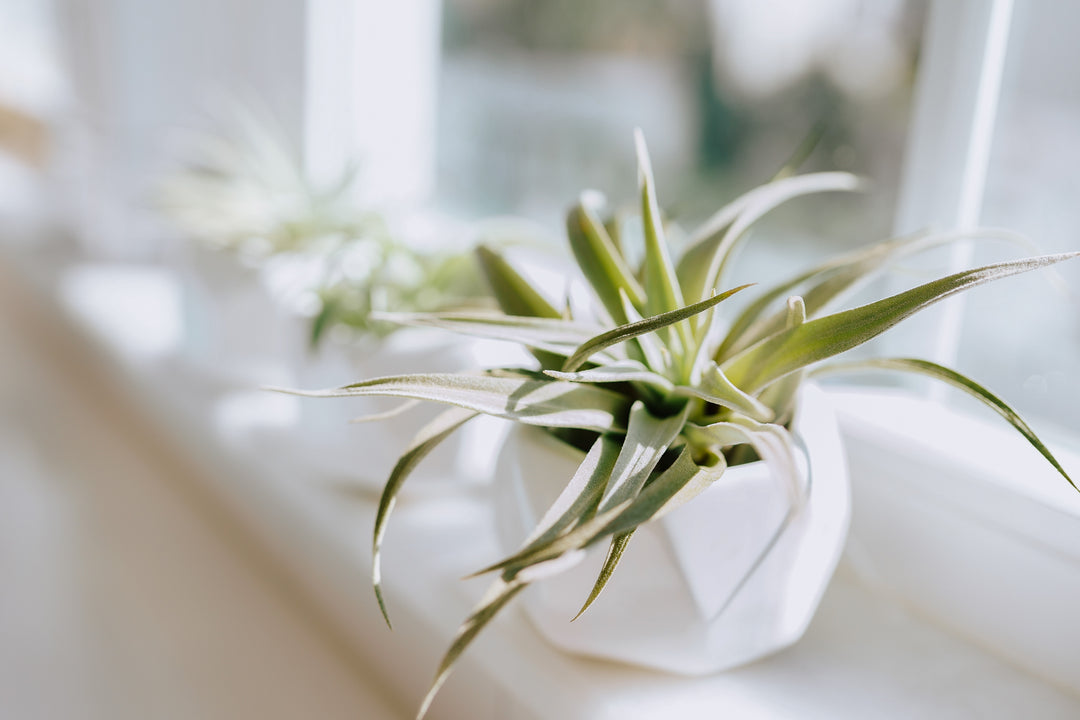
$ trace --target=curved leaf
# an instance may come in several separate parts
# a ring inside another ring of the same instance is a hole
[[[399,416],[420,405],[423,401],[410,399],[403,402],[394,407],[384,411],[367,414],[353,418],[348,421],[351,424],[363,424],[387,420]]]
[[[717,361],[722,361],[767,336],[784,329],[786,322],[786,312],[782,310],[767,316],[762,315],[774,302],[814,279],[818,281],[802,293],[808,317],[813,318],[827,306],[860,287],[884,268],[887,264],[909,255],[963,240],[986,239],[1021,241],[1023,237],[1007,231],[984,229],[976,231],[931,234],[921,233],[892,239],[847,253],[817,266],[771,288],[745,307],[728,331],[723,341],[713,354]]]
[[[721,366],[731,380],[748,393],[754,393],[782,376],[865,343],[915,313],[941,300],[984,283],[1044,267],[1080,255],[1074,252],[998,263],[954,274],[864,306],[814,319],[766,338],[728,359]]]
[[[609,580],[622,557],[634,530],[630,530],[613,537],[610,543],[607,555],[596,580],[585,602],[571,621],[577,620],[591,605],[597,599]]]
[[[717,448],[744,443],[750,444],[761,458],[784,483],[794,508],[804,500],[794,446],[791,433],[782,427],[771,423],[761,423],[745,417],[735,416],[729,420],[702,426],[688,424],[684,432],[692,443],[711,444]]]
[[[865,370],[890,370],[912,372],[942,381],[964,392],[980,401],[1003,418],[1027,440],[1057,471],[1075,489],[1080,489],[1053,454],[1015,410],[999,397],[981,385],[967,377],[951,369],[929,361],[911,358],[877,358],[864,360],[830,364],[816,369],[813,374],[840,373]]]
[[[571,527],[593,515],[607,486],[623,443],[608,435],[601,435],[594,443],[568,484],[542,518],[522,547],[526,548],[541,545]]]
[[[499,253],[484,245],[476,247],[477,258],[494,296],[503,311],[510,315],[557,319],[561,317],[560,312],[526,281]]]
[[[375,518],[372,551],[373,555],[372,568],[372,577],[373,587],[380,610],[388,626],[391,624],[382,591],[381,580],[381,548],[390,514],[395,506],[397,496],[405,481],[418,464],[427,455],[455,430],[479,414],[462,408],[449,408],[423,427],[397,461],[383,490]]]
[[[625,292],[636,307],[644,307],[645,293],[622,256],[609,237],[603,225],[588,206],[587,197],[583,199],[569,211],[566,222],[570,246],[580,268],[601,302],[617,324],[626,323],[619,295],[620,290]]]
[[[422,720],[430,708],[432,702],[451,672],[458,659],[481,631],[511,599],[527,586],[525,582],[496,579],[483,598],[459,629],[451,645],[440,663],[433,681],[419,709],[416,720]]]
[[[708,456],[712,464],[699,464],[694,461],[691,447],[685,446],[674,463],[647,486],[644,492],[649,490],[653,484],[659,483],[668,489],[660,493],[667,498],[650,516],[650,520],[658,520],[694,498],[706,489],[723,474],[727,466],[723,454],[712,453]]]
[[[735,243],[749,227],[772,209],[797,196],[819,192],[836,191],[855,191],[863,186],[857,177],[846,173],[830,172],[808,174],[777,180],[748,192],[717,212],[692,235],[687,250],[678,262],[677,273],[685,298],[707,298],[720,279],[720,274]]]
[[[556,379],[572,382],[591,383],[601,383],[636,382],[650,385],[668,393],[673,392],[675,388],[674,384],[664,376],[650,370],[643,364],[635,360],[623,360],[579,371],[573,372],[564,372],[545,369],[544,374]]]
[[[582,344],[566,362],[562,368],[563,372],[571,372],[578,369],[595,353],[622,342],[663,328],[707,310],[751,285],[747,284],[726,291],[694,304],[635,322],[623,325],[601,334]]]
[[[603,329],[595,325],[553,318],[520,316],[475,312],[408,313],[388,312],[374,312],[369,315],[372,319],[404,325],[441,329],[469,336],[514,342],[529,347],[542,349],[567,356],[576,347]]]
[[[634,132],[638,164],[638,178],[645,246],[644,266],[645,298],[645,313],[652,316],[685,306],[685,304],[669,253],[656,193],[650,159],[642,131],[638,128]]]
[[[525,555],[544,547],[565,532],[572,529],[593,516],[608,482],[623,443],[607,435],[602,435],[595,442],[570,481],[547,511],[534,530],[513,557]],[[508,561],[504,560],[468,575],[471,577],[503,569]]]
[[[641,360],[652,370],[661,374],[669,372],[672,359],[670,353],[664,347],[660,339],[652,334],[646,333],[636,337],[627,343],[626,352],[631,358]],[[629,324],[642,322],[644,319],[628,298],[625,293],[620,293],[625,315]]]
[[[389,396],[420,399],[458,406],[478,412],[531,425],[577,428],[605,432],[624,429],[631,402],[622,395],[594,385],[564,382],[545,378],[541,375],[520,373],[488,374],[418,374],[377,378],[330,390],[312,391],[282,391],[308,397]]]
[[[722,462],[712,466],[699,466],[694,463],[689,448],[684,448],[675,463],[648,483],[636,497],[621,503],[604,512],[599,512],[592,518],[548,543],[514,555],[493,566],[491,570],[503,570],[510,576],[524,568],[560,557],[566,553],[584,549],[612,535],[627,532],[650,520],[663,515],[694,496],[722,475],[726,467]]]
[[[805,162],[818,146],[825,134],[828,124],[823,120],[818,120],[810,129],[792,153],[773,177],[773,181],[793,176],[800,166]]]
[[[619,453],[610,472],[602,497],[596,509],[597,516],[605,516],[610,511],[631,501],[645,484],[663,455],[679,434],[686,421],[687,411],[667,418],[655,418],[645,407],[643,403],[637,401],[631,411],[626,437],[619,444]],[[592,602],[602,589],[622,552],[614,544],[614,551],[610,553],[602,571],[598,583],[582,611]],[[543,552],[559,540],[545,536],[546,542],[534,542],[508,560],[493,566],[489,570],[507,567],[506,563],[518,557],[526,557],[535,552]],[[539,562],[548,562],[563,553],[543,557]],[[590,526],[588,521],[577,526]],[[525,564],[516,568],[521,571]]]
[[[697,386],[678,386],[674,389],[673,394],[700,398],[712,403],[735,410],[757,420],[765,422],[771,421],[774,415],[768,406],[734,385],[718,365],[712,363],[706,367]]]
[[[603,512],[615,505],[636,495],[648,478],[666,450],[678,436],[687,419],[688,407],[684,407],[680,413],[664,418],[658,418],[652,415],[641,401],[636,401],[632,408],[625,438],[603,498],[597,512]]]

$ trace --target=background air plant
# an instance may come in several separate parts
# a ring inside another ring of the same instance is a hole
[[[388,309],[425,311],[476,303],[481,284],[478,269],[468,254],[417,250],[395,235],[379,212],[358,208],[356,199],[357,167],[348,167],[336,181],[323,187],[312,181],[271,116],[238,106],[230,116],[229,132],[200,134],[188,149],[182,167],[165,178],[158,189],[158,205],[186,235],[214,249],[235,253],[251,265],[274,266],[276,260],[297,260],[304,266],[302,287],[296,288],[295,263],[281,274],[291,276],[283,294],[318,298],[310,336],[314,346],[330,327],[342,326],[383,336],[396,326],[371,320],[371,312]]]
[[[727,466],[759,458],[789,483],[794,508],[801,503],[794,439],[786,425],[807,373],[880,368],[920,373],[963,389],[1002,415],[1071,483],[1067,473],[1022,419],[996,395],[955,371],[921,359],[889,358],[830,365],[820,363],[864,343],[931,304],[981,284],[1056,263],[1080,253],[1032,257],[959,272],[865,305],[831,313],[831,306],[893,260],[959,239],[957,235],[921,235],[894,239],[851,252],[757,293],[738,313],[723,313],[728,299],[752,287],[727,281],[733,250],[760,216],[793,197],[815,192],[856,190],[859,180],[841,172],[785,177],[748,192],[718,212],[690,237],[687,249],[677,261],[670,255],[644,140],[636,135],[644,251],[640,268],[630,267],[619,238],[604,225],[598,196],[588,193],[568,212],[567,229],[571,250],[597,301],[596,317],[579,317],[552,304],[498,253],[482,246],[478,257],[504,315],[476,312],[382,314],[381,319],[520,343],[530,349],[539,366],[531,369],[508,367],[473,373],[377,377],[313,396],[387,396],[434,401],[452,406],[423,429],[401,456],[384,489],[375,520],[373,578],[380,606],[386,615],[381,588],[380,548],[397,494],[413,468],[446,436],[481,413],[540,427],[587,452],[582,464],[519,551],[478,572],[496,575],[491,587],[459,630],[419,711],[422,717],[461,653],[492,618],[527,585],[575,564],[592,545],[607,543],[607,558],[581,613],[595,600],[614,571],[636,528],[688,501],[722,476]]]

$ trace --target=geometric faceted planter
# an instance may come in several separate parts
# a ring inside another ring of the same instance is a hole
[[[593,547],[577,566],[529,586],[521,598],[527,615],[545,638],[564,651],[690,675],[710,673],[749,662],[791,645],[803,635],[841,555],[849,521],[850,507],[848,476],[836,420],[826,395],[814,385],[803,386],[792,427],[803,448],[799,461],[802,502],[794,502],[790,489],[762,461],[734,467],[700,495],[660,519],[639,527],[603,593],[581,617],[571,622],[594,585],[606,553],[606,542]],[[514,425],[499,457],[495,483],[496,521],[504,555],[516,551],[576,470],[584,454],[535,428]]]

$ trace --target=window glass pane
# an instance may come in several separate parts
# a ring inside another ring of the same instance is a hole
[[[1016,3],[981,223],[1020,231],[1034,241],[1042,252],[1060,252],[1080,249],[1080,143],[1076,142],[1080,119],[1080,46],[1074,41],[1080,22],[1080,5],[1045,0]],[[1073,261],[1058,266],[1056,275],[1045,272],[1009,280],[998,292],[973,292],[968,298],[958,366],[1015,404],[1022,411],[1073,429],[1080,427],[1080,264]],[[1001,260],[1000,248],[981,248],[979,261]]]
[[[788,271],[792,262],[807,262],[831,250],[879,239],[887,234],[906,129],[924,3],[841,0],[727,0],[720,2],[561,0],[551,2],[446,0],[439,105],[438,200],[442,206],[472,216],[493,213],[521,213],[557,228],[563,211],[584,187],[602,189],[614,204],[631,201],[636,180],[631,131],[641,125],[650,145],[662,206],[689,227],[736,194],[771,178],[815,127],[822,127],[821,140],[802,170],[848,169],[871,176],[877,184],[869,197],[857,199],[832,197],[798,202],[765,223],[760,234],[788,245],[779,266]],[[761,266],[776,264],[775,246],[758,239],[742,259]],[[810,236],[823,236],[834,244],[828,249],[805,242]]]

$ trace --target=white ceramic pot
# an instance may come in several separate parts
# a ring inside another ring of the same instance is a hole
[[[571,623],[595,583],[607,546],[594,547],[582,562],[563,573],[534,584],[522,595],[526,613],[542,634],[557,647],[576,654],[609,659],[684,674],[705,674],[744,664],[793,644],[803,635],[839,559],[849,523],[849,484],[838,428],[828,398],[820,389],[807,385],[800,396],[793,427],[807,450],[799,469],[809,498],[800,508],[792,509],[788,490],[761,461],[731,468],[701,495],[657,521],[638,529],[603,593],[583,616]],[[534,428],[514,426],[500,455],[496,475],[496,521],[504,553],[515,551],[574,472],[583,454]]]

